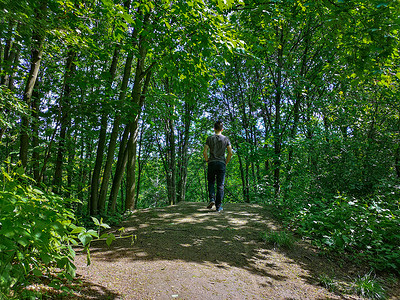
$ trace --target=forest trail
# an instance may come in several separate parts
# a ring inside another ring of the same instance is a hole
[[[117,240],[109,247],[102,241],[93,243],[91,249],[92,264],[86,267],[86,256],[79,253],[76,258],[77,273],[84,286],[80,292],[79,299],[306,299],[359,299],[355,296],[336,295],[319,286],[317,278],[322,273],[328,274],[341,273],[337,265],[318,255],[307,243],[298,242],[292,250],[283,250],[267,244],[261,238],[261,233],[268,229],[274,230],[277,226],[260,206],[251,204],[225,204],[222,214],[208,209],[205,203],[184,203],[168,207],[139,210],[127,221],[123,225],[126,229],[125,235],[135,235],[136,239],[125,238]],[[354,271],[346,269],[347,275]]]

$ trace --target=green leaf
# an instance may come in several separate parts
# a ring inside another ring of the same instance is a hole
[[[74,234],[79,233],[86,232],[86,229],[83,227],[77,227],[71,231],[70,234]]]
[[[70,275],[72,276],[70,277],[75,277],[76,275],[76,267],[71,261],[68,261],[67,265],[66,263],[66,272]]]
[[[15,170],[16,174],[21,175],[23,175],[25,172],[23,167],[22,166],[20,167]]]
[[[36,189],[33,189],[33,193],[34,192],[38,194],[41,195],[45,194],[40,190]]]
[[[47,253],[42,253],[41,252],[40,257],[42,260],[46,265],[50,263],[52,260],[53,259],[52,256]]]
[[[96,226],[100,226],[100,223],[98,219],[94,217],[91,217],[93,221]]]
[[[41,271],[40,270],[35,268],[35,269],[32,270],[32,272],[35,276],[40,277],[43,275]]]
[[[127,23],[132,24],[134,23],[134,21],[131,15],[127,13],[123,13],[122,16]]]
[[[98,238],[98,233],[96,231],[92,230],[88,230],[87,233],[88,233],[92,236]]]
[[[82,232],[82,233],[78,235],[78,239],[80,240],[83,245],[83,246],[87,246],[93,239],[92,235],[90,233],[86,232]]]
[[[111,228],[108,224],[104,223],[103,222],[100,226],[103,228],[107,229]]]
[[[111,233],[111,235],[110,233],[106,241],[106,242],[109,247],[113,241],[117,239],[115,238],[114,234]]]
[[[103,4],[107,7],[112,7],[114,4],[112,0],[102,0]]]
[[[108,237],[110,235],[107,233],[102,234],[99,238],[99,239],[103,239]]]
[[[26,247],[28,244],[28,242],[26,238],[25,237],[21,237],[21,238],[17,240],[18,243],[24,247]]]
[[[76,246],[78,245],[78,243],[74,238],[70,238],[69,240],[71,243],[72,244]]]

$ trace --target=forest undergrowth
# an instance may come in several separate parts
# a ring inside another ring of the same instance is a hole
[[[290,198],[270,202],[266,205],[284,225],[295,232],[303,239],[308,239],[324,253],[336,257],[346,257],[369,267],[372,273],[389,273],[399,277],[400,265],[400,235],[399,231],[400,225],[400,187],[387,185],[382,186],[373,194],[366,196],[352,196],[341,192],[334,195],[317,196],[315,195],[306,197],[297,195]]]

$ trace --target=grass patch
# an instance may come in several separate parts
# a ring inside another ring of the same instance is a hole
[[[353,289],[354,292],[358,295],[368,299],[386,299],[386,295],[385,290],[379,281],[370,273],[367,274],[361,277],[356,278],[352,285]]]
[[[262,236],[262,240],[268,243],[268,244],[272,244],[275,246],[287,249],[292,249],[294,246],[295,239],[291,233],[286,231],[266,231],[261,234]]]
[[[325,274],[321,274],[318,278],[319,284],[331,292],[335,292],[338,291],[338,286],[337,281],[333,278]]]

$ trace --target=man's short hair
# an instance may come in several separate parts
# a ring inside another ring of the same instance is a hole
[[[223,123],[220,121],[216,121],[214,125],[214,129],[217,131],[222,131],[223,127]]]

